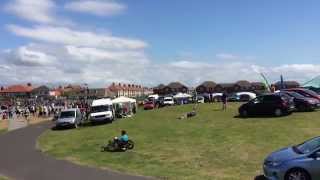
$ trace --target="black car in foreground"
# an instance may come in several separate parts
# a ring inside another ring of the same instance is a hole
[[[293,98],[288,98],[281,96],[278,94],[269,94],[267,95],[263,95],[256,98],[240,106],[239,111],[240,116],[244,117],[251,116],[267,115],[282,116],[288,114],[289,114],[293,111],[295,107],[294,106]]]
[[[306,97],[296,92],[285,91],[281,91],[276,94],[280,94],[282,96],[292,97],[295,104],[295,107],[297,111],[312,111],[318,108],[320,101],[314,98]]]

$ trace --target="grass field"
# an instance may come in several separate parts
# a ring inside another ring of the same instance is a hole
[[[8,178],[1,175],[0,176],[0,180],[10,180]]]
[[[81,164],[103,168],[109,168],[127,173],[151,176],[162,179],[182,179],[245,180],[254,179],[254,177],[261,174],[261,168],[263,160],[269,153],[282,147],[299,143],[307,139],[320,134],[320,112],[300,113],[295,113],[289,116],[277,118],[251,118],[245,119],[235,118],[239,104],[231,104],[227,112],[220,111],[220,105],[203,104],[198,106],[198,115],[190,119],[180,120],[176,118],[192,109],[192,105],[170,107],[151,111],[140,111],[134,118],[117,121],[111,124],[70,130],[54,131],[49,130],[39,138],[39,145],[42,151],[61,159],[66,159]],[[136,146],[134,150],[123,153],[116,153],[100,152],[100,146],[112,137],[117,136],[122,129],[128,130],[129,135],[135,142]]]

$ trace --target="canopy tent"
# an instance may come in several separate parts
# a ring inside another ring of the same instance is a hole
[[[134,99],[121,96],[122,97],[119,97],[115,99],[112,100],[113,105],[114,104],[123,103],[136,103],[136,100]]]
[[[302,85],[304,86],[301,87],[307,88],[316,92],[320,94],[320,75],[316,77],[309,81]]]
[[[120,118],[123,117],[129,117],[134,114],[135,114],[137,109],[136,100],[131,98],[125,97],[122,96],[112,100],[112,102],[114,105],[116,113],[116,116]]]
[[[307,87],[320,88],[320,75],[307,82],[303,85],[303,87]]]

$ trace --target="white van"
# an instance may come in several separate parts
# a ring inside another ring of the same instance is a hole
[[[114,110],[111,99],[99,99],[93,101],[91,106],[90,119],[91,122],[102,122],[107,121],[112,122],[114,119]]]

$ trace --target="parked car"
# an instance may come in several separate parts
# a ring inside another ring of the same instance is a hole
[[[89,116],[90,122],[96,123],[94,122],[111,122],[114,120],[115,114],[115,113],[111,99],[107,99],[109,98],[105,99],[98,99],[93,101],[91,105],[90,116],[90,118]]]
[[[144,103],[144,110],[150,110],[155,108],[155,105],[153,101],[148,101]]]
[[[82,115],[79,109],[77,108],[72,108],[74,109],[70,109],[62,110],[56,122],[56,127],[72,127],[77,128],[80,124],[81,126],[82,120]]]
[[[300,88],[290,88],[292,89],[287,89],[284,91],[293,91],[298,93],[306,97],[310,98],[314,98],[320,100],[320,95],[313,91],[308,89]]]
[[[289,99],[276,94],[269,94],[267,95],[263,95],[256,98],[240,106],[239,111],[240,116],[244,117],[254,115],[271,115],[280,116],[291,113],[294,109],[294,104],[293,99]]]
[[[203,96],[197,96],[197,103],[205,103],[205,100]]]
[[[264,175],[267,179],[272,180],[316,180],[320,179],[320,137],[315,137],[315,138],[308,140],[301,144],[284,148],[279,150],[272,153],[264,160],[263,167]]]
[[[214,102],[221,102],[222,97],[223,93],[212,93],[212,98]]]
[[[164,99],[164,103],[163,101],[164,105],[170,105],[168,106],[174,105],[174,101],[173,97],[165,97]]]
[[[295,105],[296,109],[299,111],[312,111],[319,107],[320,105],[320,101],[316,99],[312,98],[306,97],[300,94],[293,91],[292,92],[288,91],[280,91],[279,94],[281,95],[285,95],[293,98]]]

